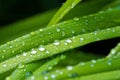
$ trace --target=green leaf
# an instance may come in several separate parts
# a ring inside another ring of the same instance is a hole
[[[66,80],[119,80],[120,78],[120,73],[119,75],[120,71],[120,70],[115,70],[113,71],[105,72],[91,75],[85,76],[81,76],[77,78],[65,79]]]
[[[28,63],[33,61],[42,59],[48,57],[52,56],[59,53],[72,49],[77,47],[82,46],[89,43],[102,40],[111,38],[120,37],[120,27],[118,26],[119,27],[110,28],[102,30],[89,33],[76,36],[59,41],[49,44],[45,46],[41,46],[37,48],[33,49],[30,49],[32,50],[25,53],[18,55],[15,57],[9,59],[0,63],[0,69],[1,67],[0,73],[2,73],[9,70],[14,68],[18,65],[22,63]],[[109,35],[110,34],[112,35]]]
[[[112,9],[114,10],[107,11],[100,13],[88,16],[85,16],[81,18],[75,18],[72,20],[66,21],[58,24],[54,26],[54,25],[51,27],[46,28],[37,30],[38,31],[35,31],[23,36],[11,41],[7,42],[7,43],[0,46],[0,61],[4,60],[16,55],[27,51],[33,48],[35,48],[39,46],[40,45],[45,45],[49,43],[56,41],[54,40],[59,40],[73,36],[80,34],[91,32],[100,29],[98,30],[109,28],[111,27],[120,25],[120,23],[119,22],[115,22],[111,20],[118,19],[120,18],[119,13],[120,15],[120,10],[118,9]],[[102,22],[103,21],[105,22]],[[90,27],[92,28],[89,28]]]
[[[63,5],[57,12],[53,17],[51,21],[49,22],[48,26],[53,25],[60,21],[63,17],[65,14],[66,14],[80,2],[82,0],[67,0]]]
[[[100,59],[96,60],[92,60],[85,63],[82,63],[84,62],[77,64],[79,65],[71,66],[67,66],[67,67],[62,69],[58,69],[58,72],[55,71],[57,70],[52,71],[47,74],[35,77],[36,80],[42,80],[46,78],[47,76],[48,80],[58,79],[56,80],[61,80],[69,78],[73,78],[75,77],[88,75],[95,74],[97,75],[96,73],[111,71],[113,70],[120,69],[120,57],[114,57],[109,59],[107,58]],[[115,78],[114,74],[114,72],[112,76],[112,73],[109,74],[111,74],[111,78]],[[104,76],[103,80],[107,78],[108,78],[107,74],[104,74],[107,76]],[[99,77],[95,76],[94,77],[93,79],[97,79]],[[82,79],[86,78],[86,80],[87,80],[88,77],[85,77]],[[81,80],[82,77],[80,77],[80,80]],[[54,74],[54,78],[52,77]],[[91,77],[90,80],[92,79]],[[99,75],[101,74],[97,74]],[[117,77],[117,74],[116,75]]]

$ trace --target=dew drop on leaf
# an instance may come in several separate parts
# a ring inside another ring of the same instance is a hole
[[[96,60],[91,60],[92,63],[96,63]]]
[[[46,76],[45,75],[44,80],[48,80],[48,77]]]
[[[60,29],[60,28],[57,27],[56,30],[58,32],[62,31]]]
[[[3,64],[3,67],[7,67],[7,64]]]
[[[73,70],[73,66],[67,66],[67,68],[66,66],[67,70],[70,70],[68,71]]]
[[[84,62],[80,62],[79,64],[80,66],[84,66],[86,64]]]
[[[47,51],[45,52],[48,54],[51,52]]]
[[[80,19],[78,17],[74,17],[74,19],[72,20],[78,21]]]
[[[84,40],[84,38],[80,38],[80,42]]]
[[[38,49],[40,50],[38,51],[45,51],[45,50],[44,46],[40,46]]]
[[[116,53],[115,49],[112,49],[111,52],[111,54],[115,54]]]
[[[36,54],[38,52],[36,50],[32,49],[31,54]]]
[[[35,76],[31,76],[30,79],[31,80],[35,80]]]
[[[51,77],[53,79],[56,77],[55,74],[52,74]]]
[[[55,40],[53,44],[57,46],[58,45],[61,43],[57,40]]]
[[[52,66],[48,65],[47,68],[49,70],[53,69],[52,68]]]
[[[7,78],[4,80],[13,80],[9,77],[5,77]]]
[[[14,47],[12,46],[8,47],[11,49]]]
[[[27,53],[25,52],[24,51],[23,56],[27,56]]]
[[[35,36],[35,32],[34,32],[29,33],[33,36],[34,34]]]
[[[25,67],[25,65],[23,64],[19,64],[18,67],[20,69]]]

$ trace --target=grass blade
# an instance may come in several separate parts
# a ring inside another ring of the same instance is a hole
[[[60,21],[63,17],[65,14],[66,14],[80,2],[82,0],[67,0],[64,4],[57,12],[53,17],[51,21],[49,22],[48,26],[53,25]]]
[[[100,30],[103,29],[110,27],[116,26],[120,25],[120,23],[118,22],[114,22],[111,20],[118,19],[120,18],[119,14],[120,14],[119,8],[118,10],[116,10],[112,9],[114,10],[103,12],[104,13],[100,13],[88,16],[85,16],[81,18],[76,18],[78,19],[71,20],[55,25],[55,26],[37,30],[37,31],[32,32],[29,34],[23,36],[12,41],[8,42],[5,44],[0,46],[0,61],[10,58],[12,56],[16,56],[14,55],[19,54],[29,50],[32,48],[35,48],[39,46],[40,45],[45,45],[49,43],[54,42],[54,40],[59,40],[69,37],[74,36],[76,35],[85,33],[94,31],[98,29]],[[105,22],[100,22],[103,21]],[[90,27],[92,28],[87,28]]]
[[[120,78],[120,73],[119,75],[120,71],[120,70],[116,70],[112,71],[101,73],[90,75],[86,76],[82,76],[78,78],[64,79],[67,80],[74,80],[72,79],[77,80],[119,80]]]
[[[11,69],[15,68],[18,64],[23,63],[28,63],[33,61],[42,59],[48,57],[52,56],[59,53],[72,49],[77,47],[82,46],[89,43],[102,40],[111,38],[120,37],[120,27],[118,26],[119,27],[104,29],[106,30],[97,31],[90,33],[81,35],[75,36],[71,38],[62,40],[58,42],[57,41],[57,46],[56,43],[56,42],[50,44],[45,46],[40,46],[39,48],[33,49],[30,51],[26,53],[25,54],[24,52],[25,56],[23,54],[19,55],[18,55],[15,57],[9,59],[0,63],[0,69],[1,67],[0,73],[2,73]],[[110,34],[112,35],[109,35]]]

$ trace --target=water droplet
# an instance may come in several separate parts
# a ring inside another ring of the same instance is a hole
[[[47,51],[45,52],[48,54],[51,52]]]
[[[57,27],[56,30],[58,32],[60,32],[61,31],[59,27]]]
[[[52,78],[54,79],[56,77],[55,74],[52,74],[51,77]]]
[[[18,67],[20,69],[25,67],[25,65],[23,64],[19,64]]]
[[[13,48],[13,46],[10,46],[10,48]]]
[[[3,64],[3,67],[7,67],[7,64]]]
[[[35,36],[35,32],[34,32],[29,33],[33,36],[34,34]]]
[[[76,17],[75,18],[74,16],[74,20],[77,21],[80,19]]]
[[[31,76],[30,79],[31,80],[35,80],[35,76]]]
[[[113,55],[116,53],[115,49],[112,49],[111,51],[111,55],[112,53]]]
[[[12,54],[13,53],[16,51],[12,50]]]
[[[23,56],[27,56],[27,53],[25,52],[24,51]]]
[[[45,50],[44,46],[40,46],[38,49],[40,50],[38,51],[45,51]]]
[[[44,29],[39,29],[40,32],[44,31],[42,30]]]
[[[80,66],[84,66],[86,64],[84,62],[80,62],[79,64]]]
[[[73,30],[72,33],[73,34],[76,32]]]
[[[43,78],[46,80],[48,80],[48,77],[46,76]]]
[[[91,60],[92,63],[96,63],[96,60]]]
[[[38,52],[36,50],[32,49],[31,54],[36,54]]]
[[[109,60],[107,64],[110,66],[111,66],[111,62]]]
[[[65,55],[61,55],[60,58],[61,60],[62,58],[62,60],[66,58],[66,56]]]
[[[22,42],[23,47],[25,44],[25,42]]]
[[[66,67],[68,71],[69,69],[69,71],[73,69],[73,66],[67,66],[68,67]]]
[[[7,50],[3,50],[4,54],[6,51]]]
[[[57,40],[55,40],[53,44],[57,46],[58,45],[61,43]]]
[[[9,77],[5,77],[7,78],[4,80],[13,80]]]
[[[107,63],[110,67],[112,65],[111,60],[112,62],[112,58],[109,58],[108,62]]]
[[[48,65],[47,69],[50,70],[52,69],[52,66]]]
[[[67,43],[72,43],[72,40],[71,39],[67,39],[66,42]]]
[[[85,38],[80,38],[80,41],[83,41],[84,39]]]

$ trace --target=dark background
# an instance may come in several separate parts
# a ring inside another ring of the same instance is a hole
[[[56,7],[60,7],[65,0],[0,0],[0,26],[6,25],[21,19],[31,16],[35,14],[43,12],[47,10],[49,10]]]

